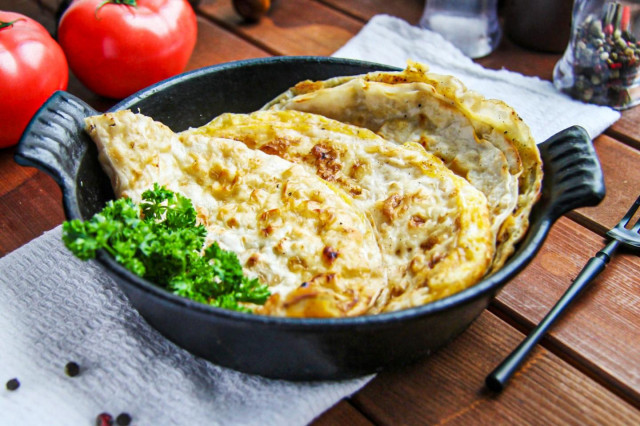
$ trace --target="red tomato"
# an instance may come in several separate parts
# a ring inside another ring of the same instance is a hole
[[[0,104],[0,148],[7,147],[16,144],[32,116],[54,91],[67,89],[68,80],[68,66],[63,51],[42,25],[30,18],[14,12],[0,11],[0,93],[2,97]]]
[[[195,46],[197,34],[197,24],[195,14],[187,0],[136,0],[114,0],[107,3],[103,0],[74,0],[62,16],[58,28],[58,40],[64,51],[72,71],[83,84],[96,93],[111,98],[121,99],[145,87],[183,71]]]

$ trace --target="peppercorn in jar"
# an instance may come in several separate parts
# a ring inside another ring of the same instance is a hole
[[[640,64],[640,45],[639,41],[640,22],[636,23],[640,16],[640,2],[630,1],[576,0],[573,11],[571,40],[562,58],[555,66],[553,78],[556,87],[574,98],[585,102],[609,106],[619,109],[625,109],[640,103],[640,79],[638,75]]]

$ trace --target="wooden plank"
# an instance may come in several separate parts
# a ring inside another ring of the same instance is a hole
[[[13,190],[32,177],[36,174],[36,169],[32,168],[25,168],[18,165],[13,159],[15,148],[9,148],[0,150],[0,197]]]
[[[266,51],[261,49],[201,17],[198,17],[198,38],[196,46],[187,66],[185,70],[192,70],[211,65],[240,60],[253,58],[271,56]]]
[[[474,61],[487,68],[499,70],[503,68],[529,76],[539,77],[542,79],[551,81],[553,74],[553,68],[562,55],[557,54],[540,52],[526,49],[514,43],[506,37],[503,37],[497,49],[489,55],[483,58],[479,58]]]
[[[594,140],[594,145],[603,170],[606,189],[605,199],[598,206],[580,209],[569,216],[582,223],[586,223],[598,232],[603,233],[617,223],[640,193],[640,174],[637,167],[640,163],[640,151],[607,136],[600,136]]]
[[[51,229],[62,222],[64,218],[61,202],[61,192],[57,184],[48,176],[41,172],[36,172],[32,177],[21,183],[12,190],[0,196],[0,239],[0,257],[14,250],[29,241],[39,236],[45,231]]]
[[[606,269],[592,284],[551,331],[550,338],[555,353],[559,353],[595,376],[622,395],[640,406],[640,366],[637,361],[640,350],[640,294],[637,287],[640,280],[640,258],[622,250],[612,260]],[[604,238],[563,217],[553,228],[541,251],[530,265],[502,290],[497,299],[496,307],[505,312],[506,316],[513,318],[529,330],[541,320],[561,296],[589,259],[605,245]]]
[[[204,2],[198,9],[217,23],[224,26],[271,53],[277,55],[330,55],[343,45],[359,31],[362,26],[362,22],[347,16],[329,7],[311,0],[291,0],[274,2],[269,13],[256,23],[245,22],[234,10],[230,0],[209,1]]]
[[[623,141],[636,149],[640,149],[640,107],[637,106],[630,109],[623,111],[621,119],[619,120],[611,126],[609,134],[614,137]]]
[[[417,25],[424,9],[425,3],[423,0],[400,0],[388,1],[366,0],[353,0],[349,1],[337,0],[318,0],[340,11],[356,18],[364,22],[367,21],[377,14],[386,14],[398,17],[405,20],[413,25]]]
[[[538,349],[501,395],[495,395],[484,390],[484,377],[504,358],[523,336],[491,313],[485,311],[470,328],[451,344],[429,358],[406,368],[381,373],[366,387],[352,398],[355,405],[377,424],[387,425],[404,424],[549,424],[620,425],[637,423],[640,419],[640,411],[607,390],[542,347]]]
[[[344,399],[329,410],[321,415],[312,422],[312,426],[327,426],[338,425],[361,426],[371,426],[372,424],[365,416]]]

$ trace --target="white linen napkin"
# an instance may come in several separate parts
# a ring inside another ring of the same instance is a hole
[[[148,325],[132,307],[117,285],[93,261],[83,262],[71,255],[61,241],[60,226],[0,259],[0,425],[94,425],[96,417],[105,411],[115,419],[121,413],[129,414],[134,425],[304,425],[345,397],[363,387],[372,376],[340,382],[298,383],[261,378],[220,367],[194,356],[170,342]],[[76,362],[80,367],[80,374],[72,377],[64,373],[67,362]],[[15,377],[21,384],[16,391],[6,390],[6,382]]]
[[[114,417],[127,412],[136,424],[225,425],[229,424],[292,425],[308,423],[343,398],[363,387],[373,376],[341,382],[295,383],[265,379],[222,368],[192,355],[168,341],[148,325],[132,307],[114,282],[102,272],[95,263],[76,260],[61,243],[61,230],[57,227],[0,260],[0,425],[25,425],[45,423],[51,425],[92,424],[99,413],[106,412]],[[432,71],[456,75],[469,87],[491,97],[502,99],[513,106],[529,125],[538,142],[558,131],[573,124],[583,125],[593,138],[618,119],[619,113],[611,109],[576,102],[555,91],[551,83],[509,72],[487,70],[475,64],[438,34],[412,26],[397,18],[381,15],[373,18],[359,33],[334,55],[378,62],[403,67],[409,58],[428,64]],[[80,374],[74,378],[65,375],[64,366],[71,361],[80,365]],[[21,382],[16,391],[6,390],[5,383],[15,377]]]
[[[551,82],[505,70],[489,70],[474,62],[453,45],[437,33],[411,25],[401,19],[386,15],[377,15],[372,18],[357,35],[336,52],[332,56],[370,61],[404,68],[409,59],[429,65],[431,72],[456,76],[470,89],[477,91],[487,97],[502,100],[514,108],[531,130],[533,136],[538,144],[557,132],[573,125],[581,125],[593,139],[620,118],[620,113],[612,108],[583,103],[575,100],[556,90]]]

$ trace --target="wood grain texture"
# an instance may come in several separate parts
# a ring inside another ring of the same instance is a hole
[[[342,400],[328,411],[324,413],[312,422],[313,426],[329,426],[338,425],[361,426],[370,426],[374,425],[365,416],[346,400]]]
[[[612,125],[608,132],[612,136],[628,144],[636,149],[640,149],[640,126],[637,125],[640,123],[640,107],[637,106],[630,109],[623,111],[621,119]]]
[[[230,0],[205,0],[199,8],[201,12],[219,24],[235,32],[258,46],[275,55],[316,55],[327,56],[331,54],[344,44],[359,31],[363,24],[359,21],[313,0],[291,0],[275,2],[268,14],[256,23],[247,23],[234,11]]]
[[[640,160],[640,151],[608,136],[600,136],[594,140],[594,146],[603,170],[606,190],[606,195],[604,199],[598,206],[579,209],[569,216],[587,225],[602,234],[615,225],[627,211],[633,202],[640,194],[640,174],[639,170]]]
[[[456,341],[431,357],[415,365],[383,373],[349,401],[342,401],[314,421],[314,425],[345,424],[365,425],[374,424],[640,424],[640,370],[638,360],[640,336],[640,259],[629,253],[618,255],[538,348],[502,395],[487,394],[482,385],[485,376],[522,340],[523,334],[541,319],[586,262],[605,243],[601,235],[620,218],[640,189],[640,107],[624,111],[620,120],[593,142],[605,173],[607,196],[598,207],[579,209],[557,223],[534,262],[501,292],[494,304]],[[229,61],[273,55],[330,55],[358,32],[370,17],[384,12],[417,24],[425,2],[421,0],[352,0],[274,0],[271,12],[259,23],[248,24],[233,12],[230,0],[203,0],[198,10],[198,42],[186,70]],[[13,149],[0,149],[0,257],[63,222],[60,191],[52,178],[32,168],[22,168],[13,162]],[[504,38],[495,53],[476,61],[491,69],[506,69],[549,80],[560,55],[529,51]],[[61,0],[0,0],[0,9],[18,11],[41,21],[52,33],[55,28],[54,12]],[[68,90],[101,112],[118,101],[91,94],[72,74]]]
[[[380,373],[368,386],[353,397],[354,404],[377,424],[386,425],[409,424],[447,424],[458,425],[481,424],[571,424],[594,425],[600,424],[617,425],[633,424],[640,419],[640,411],[607,390],[545,349],[539,347],[504,392],[497,396],[485,390],[483,384],[485,375],[504,358],[523,336],[492,314],[485,312],[470,328],[451,344],[429,358],[415,365],[399,370]]]
[[[539,52],[526,49],[514,43],[506,37],[503,37],[497,49],[488,56],[474,60],[478,63],[487,68],[499,70],[503,68],[529,76],[538,77],[544,80],[552,81],[553,72],[553,68],[562,55]]]
[[[0,253],[0,257],[12,251],[61,223],[64,219],[63,211],[61,203],[61,192],[57,184],[47,175],[31,168],[35,173],[28,179],[19,183],[11,190],[0,196]],[[3,159],[6,150],[3,150],[0,155]]]
[[[198,17],[198,37],[196,46],[188,64],[185,70],[192,70],[211,65],[246,59],[270,56],[270,54],[263,50],[222,28],[201,17]]]
[[[375,0],[353,0],[349,1],[339,0],[316,0],[318,1],[365,22],[372,18],[376,14],[387,14],[398,17],[414,25],[417,25],[422,14],[425,4],[425,0],[408,0],[386,1],[382,2]]]
[[[12,147],[0,151],[0,197],[2,197],[9,192],[13,190],[32,177],[36,174],[36,169],[32,168],[25,168],[18,165],[12,158],[16,148]]]
[[[556,351],[561,353],[574,364],[579,366],[640,406],[640,365],[637,358],[640,353],[640,294],[640,258],[624,251],[620,251],[601,274],[581,296],[548,335]],[[540,321],[562,295],[589,259],[607,243],[604,238],[589,231],[568,219],[562,218],[553,228],[541,251],[530,265],[504,288],[496,300],[496,306],[528,330]]]

